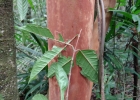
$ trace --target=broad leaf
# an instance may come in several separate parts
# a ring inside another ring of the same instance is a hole
[[[23,20],[24,20],[28,11],[28,1],[26,0],[17,0],[17,6],[20,17],[21,22]]]
[[[67,74],[69,73],[71,62],[71,58],[61,57],[59,57],[58,60],[58,62],[51,64],[51,65],[48,71],[48,76],[50,79],[53,75],[54,76],[56,70],[56,66],[62,67]]]
[[[59,34],[59,41],[65,42],[64,41],[64,40],[61,34]]]
[[[47,97],[41,94],[37,94],[31,99],[34,100],[49,100],[46,98]]]
[[[48,70],[48,77],[50,78],[54,76],[55,74],[56,68],[58,64],[56,61],[54,64],[53,62]]]
[[[54,38],[52,34],[49,29],[36,25],[32,24],[29,24],[25,26],[20,28],[20,30],[22,30],[36,34],[42,36],[53,39]]]
[[[60,53],[64,48],[61,48],[54,46],[51,51],[46,51],[48,52],[44,53],[44,55],[38,59],[33,67],[33,69],[32,69],[30,77],[29,82],[35,78],[35,77],[46,65]]]
[[[78,66],[82,68],[81,74],[90,80],[97,83],[98,81],[98,59],[96,54],[95,51],[91,50],[82,50],[78,52],[76,56],[76,62]]]
[[[68,78],[66,73],[62,67],[56,66],[56,71],[55,71],[57,82],[58,80],[58,84],[60,88],[61,98],[61,100],[64,100],[64,95],[68,85]]]

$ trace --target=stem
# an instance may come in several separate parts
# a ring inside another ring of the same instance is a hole
[[[138,84],[138,76],[134,73],[133,77],[134,75],[134,83],[133,96],[133,100],[137,100],[137,97],[138,93],[137,95],[138,86],[137,88]],[[133,57],[134,69],[136,73],[140,73],[138,71],[138,59],[134,54]],[[137,55],[138,53],[138,42],[137,41],[133,39],[132,43],[133,47],[133,53],[134,51]]]
[[[54,39],[48,38],[51,40],[61,43],[66,45],[67,46],[63,46],[65,47],[69,46],[68,45],[72,47],[73,51],[74,49],[73,45],[69,44],[79,35],[77,33],[77,35],[73,37],[70,41],[66,42],[64,42]]]
[[[103,58],[104,50],[105,36],[106,33],[104,32],[106,32],[105,27],[105,21],[106,23],[105,17],[105,13],[103,0],[99,0],[101,4],[102,19],[101,27],[100,31],[101,29],[101,35],[100,48],[99,64],[99,74],[101,78],[100,77],[101,86],[100,84],[101,88],[100,87],[101,94],[101,100],[105,100],[104,86],[104,63]]]
[[[68,95],[69,97],[68,92],[69,94],[70,83],[71,75],[73,64],[75,54],[77,50],[76,50],[78,42],[79,42],[79,40],[81,33],[82,29],[81,28],[79,35],[78,33],[78,37],[76,43],[75,48],[73,48],[73,52],[72,57],[70,68],[69,77],[68,76],[69,80],[68,78],[69,83],[68,84],[68,88],[66,94],[66,100],[68,100]]]

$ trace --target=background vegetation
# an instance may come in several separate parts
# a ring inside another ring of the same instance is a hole
[[[140,88],[140,83],[138,83],[140,76],[140,46],[139,48],[140,42],[140,15],[139,17],[140,11],[140,0],[118,0],[115,8],[109,10],[113,12],[113,16],[110,25],[110,27],[107,33],[105,41],[105,50],[104,54],[105,66],[105,88],[106,100],[134,100],[133,93],[137,93],[140,98],[140,92],[135,90]],[[48,79],[47,75],[48,73],[47,66],[41,71],[35,79],[28,84],[29,79],[32,68],[36,60],[44,54],[48,49],[47,39],[38,35],[22,30],[21,28],[26,26],[29,24],[34,24],[38,26],[46,27],[47,18],[46,9],[46,0],[14,0],[14,10],[15,30],[16,28],[15,34],[17,54],[18,81],[18,87],[20,100],[31,100],[35,94],[39,94],[48,95]],[[99,90],[98,88],[98,84],[93,85],[93,93],[90,99],[96,98],[96,99],[100,98]],[[137,85],[136,83],[137,80]]]

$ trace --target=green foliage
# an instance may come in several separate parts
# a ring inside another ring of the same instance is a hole
[[[32,0],[28,0],[28,2],[31,8],[35,11],[35,10]]]
[[[28,32],[36,34],[41,36],[45,36],[44,37],[53,39],[54,38],[51,32],[49,32],[51,31],[46,28],[41,27],[37,25],[32,24],[28,24],[28,25],[21,27],[20,29]]]
[[[42,36],[41,38],[40,36],[25,30],[20,29],[26,26],[28,24],[34,25],[34,23],[37,27],[39,25],[41,28],[46,27],[46,0],[39,0],[41,1],[35,0],[13,0],[14,8],[15,30],[16,47],[17,51],[16,53],[17,57],[16,63],[17,61],[18,81],[18,86],[20,99],[25,99],[25,95],[26,96],[26,100],[31,100],[34,95],[38,93],[43,94],[43,95],[47,94],[48,88],[48,80],[46,76],[47,76],[47,67],[46,67],[37,75],[35,80],[34,80],[28,84],[30,74],[33,66],[36,60],[44,53],[48,50],[48,46],[47,39]],[[17,3],[18,2],[21,4],[17,5]],[[24,13],[25,15],[25,17],[23,19]],[[25,13],[25,11],[27,11],[26,14]],[[33,87],[38,86],[35,88]],[[17,7],[18,5],[19,7],[19,8]],[[22,9],[25,8],[27,9]],[[24,1],[26,2],[23,2]],[[27,7],[29,8],[26,8]]]
[[[52,50],[48,51],[48,47],[47,38],[54,39],[54,37],[51,33],[46,27],[46,16],[47,18],[46,11],[46,0],[14,0],[15,23],[16,35],[15,34],[17,53],[17,57],[18,79],[18,84],[19,92],[20,96],[27,100],[40,100],[44,98],[46,100],[43,95],[47,95],[48,85],[48,80],[47,75],[50,79],[52,77],[56,77],[59,84],[60,89],[61,93],[61,99],[63,100],[64,95],[64,91],[66,90],[68,82],[67,75],[70,71],[71,66],[71,62],[72,62],[70,57],[65,57],[59,53],[66,48],[60,48],[55,46]],[[136,75],[140,78],[140,74],[133,69],[133,54],[140,60],[139,55],[133,51],[133,48],[131,38],[133,37],[133,33],[132,28],[137,28],[137,31],[140,32],[140,15],[139,17],[140,9],[140,0],[135,0],[130,6],[127,0],[118,0],[117,8],[108,10],[113,12],[113,16],[110,25],[110,27],[107,33],[105,41],[106,41],[105,46],[104,58],[105,70],[105,86],[106,100],[113,100],[124,99],[128,100],[133,98],[127,94],[132,94],[132,90],[134,86],[132,83],[132,78],[133,79],[132,75]],[[81,74],[91,81],[97,82],[98,62],[97,56],[93,50],[80,50],[76,56],[76,62],[81,68]],[[97,98],[100,98],[99,89],[97,88],[99,84],[95,84],[94,92],[96,93]],[[49,70],[47,64],[56,57],[58,57],[57,62],[51,64]],[[67,45],[71,42],[65,43],[61,34],[59,34],[59,42],[64,43]],[[133,39],[139,41],[136,34]],[[139,49],[136,51],[140,51]]]
[[[30,89],[27,93],[25,97],[25,100],[26,100],[28,96],[36,90],[46,82],[47,81],[41,81],[38,83]],[[31,95],[31,97],[32,97],[32,96]]]
[[[33,100],[48,100],[44,95],[40,94],[36,94],[32,99]]]
[[[61,55],[58,59],[58,62],[53,63],[49,68],[48,77],[53,77],[55,75],[59,85],[61,94],[61,100],[64,100],[64,95],[66,88],[67,90],[68,80],[67,75],[69,72],[72,65],[71,58],[67,58],[62,56],[61,58]],[[93,50],[83,50],[78,52],[76,59],[78,61],[76,61],[79,66],[82,67],[82,72],[81,70],[82,75],[83,75],[87,78],[92,81],[97,82],[98,68],[97,70],[98,61],[97,56]],[[62,52],[65,48],[73,39],[72,39],[67,43],[66,43],[67,45],[62,48],[61,48],[54,46],[51,51],[46,51],[43,55],[43,56],[38,59],[37,60],[35,64],[32,69],[29,81],[29,83],[33,80],[38,73],[46,66],[57,56]],[[36,31],[35,33],[37,33]]]
[[[133,14],[132,17],[132,18],[134,22],[138,22],[137,31],[140,32],[140,17],[137,15]]]
[[[133,69],[133,56],[137,57],[138,60],[140,60],[139,55],[135,53],[134,54],[132,43],[133,40],[138,41],[139,38],[137,34],[139,34],[140,30],[139,21],[140,15],[139,17],[139,12],[140,4],[139,0],[134,1],[130,3],[130,0],[129,2],[126,0],[118,0],[118,3],[116,7],[117,8],[111,9],[108,10],[113,12],[113,16],[111,20],[110,27],[107,33],[105,41],[106,41],[105,46],[104,58],[105,62],[105,86],[106,100],[116,100],[121,99],[132,100],[133,97],[128,94],[132,93],[133,95],[133,90],[132,92],[134,85],[132,84],[133,79],[132,75],[136,74],[139,78],[139,74]],[[137,33],[134,36],[134,31],[131,29],[136,28]],[[129,87],[129,88],[126,86],[132,86],[131,88]],[[138,50],[137,50],[138,52],[140,51]]]
[[[4,100],[3,96],[0,94],[0,100]]]
[[[59,41],[65,42],[64,41],[64,40],[61,34],[59,34]]]
[[[70,69],[71,62],[71,58],[69,56],[68,58],[64,57],[59,57],[58,60],[59,61],[52,64],[51,65],[48,71],[48,77],[50,78],[54,76],[55,74],[56,66],[62,67],[67,74],[69,73]]]
[[[28,11],[28,1],[26,0],[17,0],[17,6],[20,17],[21,22],[23,20],[24,20]]]
[[[98,59],[96,54],[95,51],[91,50],[81,50],[77,53],[76,58],[76,62],[78,66],[82,68],[81,74],[93,82],[96,82],[97,84],[98,80]]]
[[[56,73],[56,78],[58,82],[59,88],[60,86],[61,100],[64,100],[65,91],[66,91],[68,84],[68,80],[67,75],[63,68],[59,66],[56,66],[55,75]]]
[[[46,65],[60,53],[64,48],[61,48],[54,46],[51,51],[48,51],[45,53],[44,54],[41,58],[39,58],[33,67],[33,69],[32,69],[29,81],[30,83],[32,79],[33,80],[35,77]]]

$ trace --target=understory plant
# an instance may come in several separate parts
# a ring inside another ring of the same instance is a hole
[[[65,99],[64,98],[64,94],[65,90],[69,88],[70,75],[73,64],[74,57],[69,57],[63,56],[62,51],[67,50],[67,46],[71,47],[73,51],[76,56],[76,63],[82,69],[81,74],[88,79],[92,81],[96,82],[93,87],[93,94],[95,99],[100,98],[100,94],[97,82],[98,67],[97,63],[98,59],[95,52],[92,50],[77,50],[76,47],[73,47],[70,42],[75,38],[79,37],[80,33],[76,33],[78,34],[70,40],[65,42],[63,38],[60,34],[59,36],[59,40],[54,39],[54,37],[51,33],[46,27],[46,9],[45,0],[34,0],[36,1],[28,0],[14,0],[15,3],[17,3],[17,8],[15,5],[15,12],[19,12],[15,16],[15,25],[16,33],[15,37],[17,42],[17,47],[16,45],[17,53],[18,77],[18,83],[20,98],[24,98],[26,100],[42,100],[47,100],[46,95],[48,91],[48,78],[56,77],[61,91],[61,100]],[[140,75],[137,69],[134,68],[135,60],[134,62],[133,56],[140,62],[140,57],[139,53],[140,49],[135,46],[134,43],[139,43],[140,39],[139,33],[140,31],[140,19],[139,15],[140,11],[140,1],[138,0],[130,4],[129,1],[131,0],[118,0],[116,9],[109,9],[112,11],[113,15],[110,25],[110,27],[106,35],[105,44],[104,58],[105,70],[105,88],[106,100],[116,100],[120,99],[133,100],[133,92],[137,92],[132,89],[137,88],[137,87],[133,82],[134,78],[132,77],[136,75],[136,79],[140,79]],[[48,42],[47,44],[48,39],[58,42],[64,45],[64,47],[53,46],[52,50],[48,50]],[[57,62],[52,62],[53,59],[57,59]],[[48,63],[51,63],[49,69],[48,67]]]
[[[77,50],[75,46],[74,48],[70,43],[77,37],[77,44],[75,45],[78,45],[78,41],[80,37],[80,33],[78,34],[70,40],[66,42],[62,41],[63,40],[64,40],[62,36],[58,35],[60,36],[60,39],[58,40],[54,39],[54,38],[50,31],[46,28],[41,27],[36,25],[29,24],[25,26],[20,28],[20,30],[28,32],[45,37],[54,41],[60,42],[61,43],[66,45],[63,47],[61,47],[53,46],[52,50],[50,50],[46,51],[39,59],[38,58],[32,69],[30,76],[29,83],[33,80],[37,78],[35,77],[54,59],[58,59],[57,62],[51,64],[49,69],[48,70],[48,77],[50,78],[54,76],[55,76],[58,82],[60,88],[61,94],[61,100],[64,100],[64,95],[65,91],[68,87],[69,90],[69,85],[71,74],[71,70],[73,66],[74,57],[76,54],[76,63],[82,70],[81,69],[81,74],[88,79],[97,83],[98,81],[98,59],[96,54],[94,50]],[[73,51],[73,56],[71,57],[66,57],[61,54],[62,51],[67,49],[67,46],[71,46],[71,47]],[[69,76],[66,75],[68,74]]]

